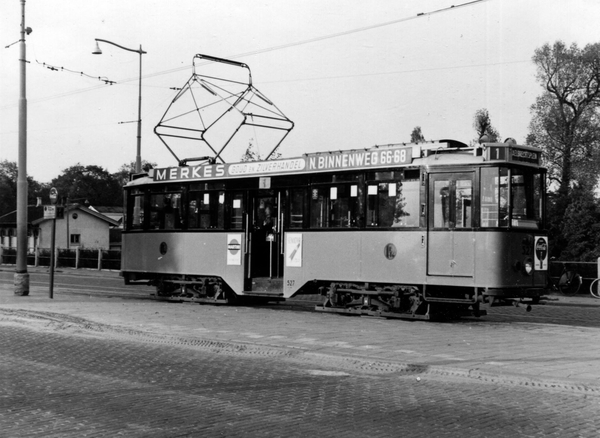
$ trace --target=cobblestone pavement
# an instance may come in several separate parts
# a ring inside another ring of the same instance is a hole
[[[249,307],[205,306],[77,295],[56,294],[54,301],[47,298],[47,291],[33,290],[29,297],[15,297],[10,286],[0,285],[0,436],[301,436],[520,436],[595,437],[600,429],[600,336],[598,325],[568,325],[575,318],[581,318],[581,308],[565,309],[564,325],[489,318],[442,323],[386,320]],[[600,307],[586,307],[585,319],[592,320]]]
[[[289,350],[266,350],[252,346],[235,346],[214,342],[181,345],[147,342],[147,333],[130,330],[111,333],[108,327],[84,322],[76,318],[51,323],[40,316],[33,329],[17,323],[0,324],[0,427],[5,437],[171,437],[175,436],[312,437],[462,437],[466,436],[489,437],[525,436],[536,437],[594,437],[600,429],[598,394],[577,393],[559,388],[513,386],[440,374],[426,374],[418,367],[400,369],[353,367],[340,368],[330,364],[295,361]]]

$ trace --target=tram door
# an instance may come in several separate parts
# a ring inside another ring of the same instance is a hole
[[[282,241],[281,194],[275,190],[259,190],[253,194],[251,200],[252,210],[250,215],[249,240],[248,278],[253,279],[259,278],[270,279],[280,279],[283,275],[281,249]]]
[[[475,248],[473,226],[473,189],[474,175],[471,171],[462,173],[429,173],[428,229],[427,274],[435,276],[470,277],[474,276],[474,256]]]

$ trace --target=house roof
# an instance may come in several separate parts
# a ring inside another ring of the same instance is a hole
[[[27,211],[28,226],[31,225],[36,221],[43,217],[43,208],[29,205]],[[15,227],[17,224],[17,211],[15,210],[0,217],[0,226],[11,227],[9,226]]]
[[[110,218],[120,223],[122,222],[123,218],[123,214],[124,210],[122,206],[116,207],[118,206],[99,206],[101,207],[90,206],[89,208]]]
[[[88,208],[81,204],[71,204],[66,208],[67,212],[71,212],[77,210],[95,217],[106,222],[112,226],[119,226],[120,222],[97,211],[91,208]],[[42,217],[36,220],[32,221],[32,224],[37,225],[49,219],[44,218],[42,212]]]

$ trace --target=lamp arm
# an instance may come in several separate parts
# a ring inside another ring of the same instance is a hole
[[[101,42],[107,43],[118,47],[124,50],[137,53],[141,55],[141,54],[145,54],[148,52],[143,51],[140,45],[140,49],[137,50],[133,49],[127,48],[116,43],[112,42],[108,40],[96,38],[95,40]]]

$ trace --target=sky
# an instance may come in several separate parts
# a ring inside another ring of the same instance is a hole
[[[97,37],[129,48],[148,52],[142,56],[142,158],[164,168],[178,163],[153,131],[177,93],[173,88],[181,87],[191,78],[194,55],[203,54],[242,62],[250,66],[254,86],[270,99],[296,125],[279,148],[285,158],[312,152],[364,148],[379,144],[408,142],[414,126],[420,126],[426,140],[455,139],[468,143],[474,139],[473,116],[478,109],[486,108],[502,138],[511,137],[523,144],[528,132],[531,106],[542,92],[531,59],[535,49],[558,40],[581,46],[600,41],[597,23],[600,18],[600,0],[367,0],[105,0],[101,2],[56,0],[26,0],[25,24],[34,31],[26,37],[27,131],[27,173],[39,182],[49,182],[73,164],[98,165],[112,173],[135,159],[137,130],[139,55],[105,43],[100,56],[91,54]],[[0,160],[18,161],[19,42],[21,17],[21,0],[2,0],[0,7]],[[271,149],[254,133],[252,140],[262,155]],[[231,150],[232,162],[245,151]],[[117,82],[110,86],[97,77]]]

